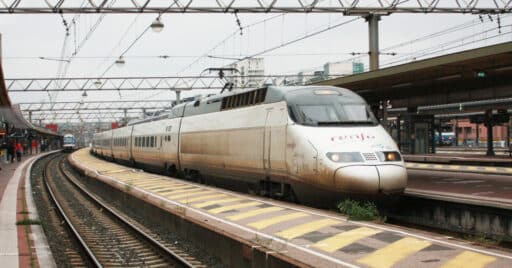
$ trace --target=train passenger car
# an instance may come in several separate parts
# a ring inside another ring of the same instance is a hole
[[[77,145],[76,138],[71,134],[65,134],[63,138],[63,147],[64,151],[73,151],[77,149]]]
[[[163,169],[201,180],[209,180],[230,186],[236,186],[272,196],[295,197],[299,199],[325,198],[330,194],[336,197],[347,195],[377,195],[402,193],[406,185],[407,175],[403,161],[395,143],[374,117],[365,101],[358,95],[346,89],[322,86],[310,87],[271,87],[252,90],[234,91],[175,106],[172,113],[164,119],[132,125],[132,142],[131,161],[139,164]],[[100,154],[105,148],[103,143],[95,143],[95,150]],[[102,136],[95,137],[98,141],[108,136],[107,132]],[[117,138],[117,132],[113,132],[113,139]]]
[[[111,130],[112,134],[110,135],[112,136],[111,145],[112,151],[109,155],[114,159],[119,160],[123,160],[128,161],[130,158],[130,146],[131,132],[132,128],[123,127],[125,128],[119,128]]]
[[[112,131],[107,131],[103,132],[94,134],[93,139],[93,143],[92,152],[98,155],[103,157],[110,158],[112,157],[112,146],[111,148],[112,140]]]

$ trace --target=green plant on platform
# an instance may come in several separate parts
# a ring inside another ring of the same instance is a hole
[[[17,220],[16,225],[39,225],[42,223],[38,220],[29,219],[26,219],[18,221]]]
[[[471,241],[475,244],[486,247],[494,247],[500,245],[503,239],[494,237],[494,238],[489,237],[485,234],[479,234],[475,235],[466,235],[462,237],[466,240]]]
[[[381,218],[378,211],[377,206],[373,202],[367,201],[362,202],[349,199],[347,199],[342,201],[338,204],[338,208],[341,213],[347,215],[349,220],[364,220],[368,221],[377,220]]]

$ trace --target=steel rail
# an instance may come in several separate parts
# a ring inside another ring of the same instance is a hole
[[[51,198],[51,202],[57,207],[59,213],[64,220],[65,223],[71,231],[72,234],[78,242],[79,245],[86,254],[85,254],[90,264],[94,265],[94,267],[103,267],[102,265],[89,247],[85,241],[76,229],[69,218],[68,218],[61,205],[58,201],[56,197],[49,184],[47,174],[47,168],[50,166],[48,165],[43,169],[43,178],[45,186]],[[44,158],[49,158],[49,163],[59,157],[58,152],[51,154],[52,157],[50,158],[50,155]]]
[[[141,237],[147,242],[154,246],[157,250],[164,254],[161,256],[170,256],[173,261],[177,261],[182,265],[188,267],[196,267],[194,265],[174,252],[158,241],[153,238],[138,227],[133,224],[128,220],[96,197],[81,185],[67,172],[63,168],[63,164],[64,160],[61,160],[58,165],[59,166],[59,170],[64,177],[91,200],[105,211],[106,211],[125,226],[129,228],[132,232]]]

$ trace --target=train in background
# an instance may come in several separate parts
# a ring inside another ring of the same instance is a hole
[[[69,152],[73,151],[77,149],[77,142],[75,136],[72,134],[65,134],[63,138],[63,144],[62,146],[64,151]]]
[[[404,162],[396,144],[375,118],[366,102],[359,96],[348,89],[325,86],[281,87],[268,86],[260,89],[233,91],[200,99],[173,107],[170,113],[136,122],[125,127],[95,134],[92,147],[92,153],[112,160],[195,180],[257,193],[269,196],[302,201],[338,200],[348,196],[359,196],[372,197],[402,194],[407,184],[407,174]]]

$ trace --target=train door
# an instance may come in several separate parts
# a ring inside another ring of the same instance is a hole
[[[134,138],[133,134],[134,130],[134,126],[131,126],[130,133],[128,140],[129,144],[129,155],[128,157],[129,161],[134,162],[133,152],[134,142]]]
[[[287,114],[285,107],[274,107],[267,111],[266,120],[265,120],[264,143],[264,166],[265,170],[272,170],[272,172],[281,172],[286,170],[285,154]]]
[[[263,141],[263,167],[267,176],[269,175],[269,172],[271,168],[270,160],[271,144],[271,131],[272,129],[271,124],[272,112],[273,108],[268,108],[267,111],[264,130]]]

